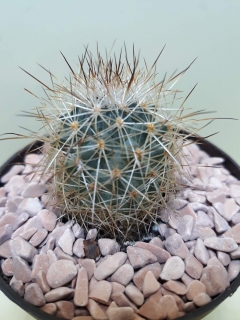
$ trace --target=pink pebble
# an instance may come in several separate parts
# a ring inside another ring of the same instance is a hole
[[[109,257],[100,264],[96,269],[94,273],[94,276],[98,281],[106,279],[107,277],[111,275],[122,265],[123,265],[127,258],[127,254],[123,252],[119,252]]]
[[[202,273],[203,267],[202,263],[192,255],[189,255],[185,260],[185,270],[188,275],[194,279],[198,279],[200,278]]]
[[[74,234],[75,238],[84,238],[84,229],[80,227],[81,226],[77,223],[76,222],[72,228],[72,230]]]
[[[38,214],[38,212],[42,209],[42,205],[39,200],[38,198],[25,198],[20,204],[18,208],[18,213],[20,213],[24,212],[28,213],[30,217],[32,217]]]
[[[180,217],[182,217],[186,215],[188,215],[192,216],[195,221],[197,219],[197,215],[196,214],[192,208],[190,204],[188,204],[188,205],[179,210],[177,210]],[[194,201],[193,203],[195,203]]]
[[[177,231],[181,236],[184,241],[188,241],[190,238],[192,232],[194,220],[192,216],[188,215],[185,215],[179,219],[179,222],[177,227]]]
[[[9,259],[4,260],[1,266],[3,274],[8,277],[13,276],[13,271],[12,262],[13,262],[11,258],[7,258]]]
[[[86,269],[82,267],[81,266],[78,270],[77,280],[76,285],[74,299],[74,304],[80,307],[87,306],[88,302],[88,275]],[[110,297],[111,292],[111,288],[110,291],[109,295]],[[111,285],[109,282],[110,289],[111,287]]]
[[[19,175],[15,175],[6,183],[4,187],[5,189],[8,193],[12,192],[16,193],[17,196],[19,192],[26,184],[25,181],[23,177]]]
[[[228,273],[227,272],[225,268],[221,265],[209,265],[203,269],[202,275],[200,281],[205,285],[206,289],[206,293],[211,297],[223,292],[229,285]]]
[[[22,189],[21,196],[25,198],[32,198],[39,197],[46,191],[46,187],[43,183],[35,182],[30,182],[29,184],[25,184],[27,185]]]
[[[9,284],[14,291],[16,292],[22,297],[24,296],[24,292],[25,290],[23,282],[20,280],[18,280],[13,276]]]
[[[160,284],[156,279],[152,271],[148,271],[145,276],[143,284],[143,294],[145,298],[148,297],[154,293],[160,288]]]
[[[46,302],[46,301],[43,294],[41,289],[37,283],[31,283],[25,290],[24,299],[32,304],[37,307],[39,307],[43,306]]]
[[[37,249],[33,246],[27,241],[20,237],[15,237],[11,242],[11,249],[14,254],[14,256],[18,256],[24,259],[29,262],[32,262],[34,258],[37,253]]]
[[[186,296],[188,300],[192,300],[201,293],[203,292],[206,293],[206,289],[205,285],[201,282],[197,280],[193,280],[189,285],[188,284]]]
[[[69,228],[67,228],[61,237],[58,242],[58,246],[67,254],[72,255],[73,253],[73,244],[75,240],[75,237],[71,229]]]
[[[60,288],[53,289],[47,293],[45,295],[46,302],[55,302],[61,300],[69,300],[73,298],[74,296],[75,290],[70,288],[64,287],[58,287]]]
[[[38,214],[40,218],[42,224],[45,229],[49,231],[53,231],[56,225],[57,219],[57,215],[53,212],[49,210],[45,209],[42,209]]]
[[[217,251],[217,257],[218,259],[225,267],[228,266],[231,261],[231,259],[229,255],[229,254],[226,253],[221,251]]]
[[[46,275],[43,271],[39,271],[36,276],[36,282],[40,287],[42,291],[44,294],[50,291],[50,288],[48,284],[46,279]]]
[[[117,282],[125,286],[129,284],[129,283],[132,279],[134,275],[134,271],[133,267],[129,264],[125,264],[120,267],[119,268],[111,277],[111,281],[113,282]]]
[[[98,240],[99,249],[100,249],[102,255],[105,256],[111,254],[113,254],[119,251],[120,251],[120,249],[118,243],[115,241],[117,240],[105,238],[102,238]]]
[[[112,287],[111,282],[104,280],[102,280],[98,282],[91,288],[91,291],[88,297],[102,304],[107,305],[109,304],[110,298],[112,291]]]
[[[238,212],[234,214],[232,218],[232,222],[236,225],[236,224],[240,223],[240,212]]]
[[[163,284],[163,288],[167,289],[168,290],[177,294],[178,295],[182,295],[186,294],[187,290],[187,288],[182,282],[174,280],[170,280],[168,281]]]
[[[240,208],[239,205],[238,206],[233,198],[229,199],[225,199],[227,200],[224,202],[224,213],[223,217],[228,221],[231,221],[234,215],[234,214],[238,212]]]
[[[212,207],[213,219],[216,231],[219,233],[222,233],[229,229],[229,226],[226,220],[217,213],[217,211],[213,208]]]
[[[7,224],[1,227],[0,228],[0,245],[4,243],[6,241],[10,239],[12,235],[14,230],[13,229],[11,225]]]
[[[180,278],[183,276],[185,269],[184,263],[182,259],[181,258],[177,256],[172,256],[174,257],[170,257],[166,262],[160,275],[160,278],[164,280],[175,280]]]
[[[215,192],[208,192],[207,195],[207,200],[212,203],[221,202],[219,203],[224,203],[226,198],[226,193],[222,192],[220,192],[217,190],[213,191]]]
[[[49,259],[47,254],[39,254],[34,257],[32,268],[31,278],[35,281],[36,278],[38,273],[41,271],[47,274],[48,270],[50,266]]]
[[[144,249],[149,251],[154,255],[157,257],[157,262],[162,263],[166,262],[170,257],[170,256],[169,252],[168,252],[162,248],[153,244],[140,241],[139,241],[135,243],[135,247]],[[166,237],[166,232],[165,235]]]
[[[240,223],[238,224],[237,224],[223,234],[223,237],[229,237],[233,239],[236,243],[240,244]]]
[[[1,246],[0,244],[0,257],[6,258],[10,258],[12,256],[11,249],[11,240],[9,240],[5,241]]]
[[[14,275],[17,280],[21,280],[23,283],[30,282],[31,278],[31,270],[27,262],[23,259],[19,257],[15,257],[17,258],[13,258],[12,266],[12,270]]]
[[[204,245],[209,248],[225,252],[231,252],[237,249],[238,247],[237,243],[231,238],[227,237],[221,238],[216,237],[212,237],[210,238],[206,238],[204,241]]]
[[[81,265],[83,267],[86,269],[88,276],[89,281],[92,277],[96,268],[96,263],[93,259],[89,259],[85,258],[87,259],[83,259]]]
[[[128,297],[134,303],[138,306],[141,306],[144,302],[144,296],[140,290],[134,285],[133,284],[129,284],[125,289],[125,293]]]
[[[55,288],[61,287],[72,280],[76,275],[77,273],[77,269],[71,260],[59,260],[53,263],[52,263],[48,270],[47,275],[46,274],[47,281],[50,287]]]
[[[90,229],[87,234],[86,239],[86,240],[93,239],[95,240],[97,235],[97,231],[98,233],[97,229]]]
[[[199,307],[203,306],[210,302],[211,302],[211,298],[206,293],[202,292],[193,299],[194,304],[198,306]]]
[[[148,271],[152,271],[152,272],[157,280],[160,276],[161,270],[161,265],[157,262],[152,264],[147,265],[136,272],[135,273],[133,279],[133,281],[136,287],[141,291],[143,290],[143,284],[145,276]]]
[[[239,185],[235,185],[233,184],[229,186],[230,196],[233,198],[240,198],[240,187]]]
[[[41,244],[46,237],[47,237],[48,233],[49,232],[45,229],[44,228],[40,229],[33,235],[29,241],[29,243],[33,245],[35,247],[36,247]]]
[[[76,258],[72,256],[67,254],[64,252],[58,247],[57,246],[54,250],[54,252],[58,260],[67,260],[71,261],[75,264],[77,264],[77,260]]]
[[[23,165],[13,165],[8,172],[1,177],[1,182],[4,183],[8,182],[13,176],[17,175],[23,171],[24,167]]]
[[[80,239],[82,238],[78,239],[77,239],[74,244],[73,247],[73,252],[76,256],[80,258],[84,258],[85,257],[84,244],[83,245],[84,239]]]
[[[52,250],[48,250],[47,252],[48,260],[49,258],[49,263],[50,265],[58,260],[57,256],[56,255]]]
[[[178,234],[174,234],[166,239],[164,244],[167,250],[171,255],[175,255],[181,257],[179,258],[185,259],[189,253],[189,251],[184,242],[183,241],[182,237]]]
[[[240,261],[238,260],[233,260],[235,261],[231,261],[228,267],[228,278],[230,282],[234,280],[239,274],[240,270]]]
[[[202,240],[200,238],[198,239],[197,240],[194,249],[194,253],[196,258],[203,264],[206,265],[208,260],[209,260],[209,254]]]
[[[53,303],[48,303],[46,304],[42,307],[40,308],[42,311],[51,315],[56,315],[57,310],[57,306]]]
[[[36,233],[38,229],[34,227],[32,228],[31,228],[21,233],[20,235],[24,240],[28,240]]]

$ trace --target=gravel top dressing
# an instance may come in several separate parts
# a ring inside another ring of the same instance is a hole
[[[223,292],[238,275],[240,270],[240,182],[224,168],[224,159],[217,157],[210,157],[193,143],[184,150],[186,161],[189,165],[185,169],[190,179],[184,178],[183,182],[187,187],[171,198],[168,204],[168,209],[159,210],[159,217],[166,222],[158,224],[158,234],[148,242],[138,241],[122,247],[114,239],[97,237],[99,230],[93,229],[86,232],[77,222],[71,221],[64,223],[59,220],[59,210],[54,208],[53,204],[46,194],[47,190],[44,181],[44,176],[40,181],[40,175],[34,173],[34,164],[38,163],[42,156],[35,154],[30,154],[25,157],[25,165],[15,165],[0,179],[4,185],[0,190],[0,254],[2,271],[13,290],[26,300],[47,313],[64,319],[81,320],[107,320],[176,319],[210,302],[214,297]]]

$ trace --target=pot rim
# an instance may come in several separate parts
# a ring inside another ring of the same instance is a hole
[[[63,319],[46,313],[41,310],[42,309],[36,307],[25,300],[17,293],[12,289],[8,283],[4,280],[2,271],[0,266],[0,289],[9,299],[20,307],[25,311],[37,319],[42,320],[61,320]],[[238,288],[240,284],[240,272],[236,279],[235,278],[227,289],[222,293],[213,298],[211,302],[205,305],[190,312],[185,315],[176,319],[183,320],[196,320],[201,319],[216,308],[219,304],[223,302],[226,298],[231,297]],[[231,174],[240,180],[240,166],[227,154],[219,148],[207,140],[203,139],[200,146],[201,150],[205,151],[212,157],[221,157],[225,159],[224,163],[224,167],[229,170]],[[1,166],[0,171],[0,177],[5,174],[9,170],[12,165],[22,162],[26,153],[33,152],[37,150],[43,143],[39,141],[34,142],[29,144],[16,153],[11,157]],[[199,140],[199,138],[191,137],[191,140]],[[1,188],[4,184],[0,182],[0,186]]]

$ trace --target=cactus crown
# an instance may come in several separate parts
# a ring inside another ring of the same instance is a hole
[[[53,76],[49,71],[52,81],[52,88],[45,85],[47,100],[42,99],[42,106],[38,108],[35,116],[44,122],[41,132],[32,132],[31,137],[44,142],[45,148],[42,164],[45,173],[52,172],[52,177],[49,182],[49,192],[61,209],[63,215],[71,216],[87,229],[95,227],[122,240],[131,240],[134,234],[148,230],[152,221],[156,221],[159,208],[166,205],[170,193],[179,190],[179,175],[183,174],[181,158],[181,150],[188,136],[196,133],[195,124],[191,117],[199,113],[184,114],[183,102],[177,109],[174,103],[177,91],[173,89],[173,85],[187,70],[156,83],[156,62],[149,68],[139,69],[139,58],[133,53],[132,64],[126,55],[122,59],[122,53],[117,60],[115,55],[104,60],[98,51],[96,57],[87,49],[79,62],[79,71],[75,73],[69,64],[72,76],[67,85],[58,85],[53,82]],[[185,129],[189,134],[181,132]]]

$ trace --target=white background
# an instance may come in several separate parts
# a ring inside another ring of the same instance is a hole
[[[199,57],[176,86],[186,95],[196,83],[199,83],[185,106],[194,110],[203,109],[217,112],[214,117],[225,117],[240,118],[240,1],[236,0],[135,0],[105,0],[99,1],[87,0],[69,1],[51,0],[1,0],[0,5],[0,134],[7,132],[24,132],[17,126],[22,126],[36,130],[38,127],[35,122],[16,116],[22,110],[30,110],[38,105],[39,101],[22,89],[27,88],[40,97],[44,96],[41,86],[17,67],[20,66],[44,82],[50,84],[48,76],[38,65],[38,63],[51,70],[60,81],[69,76],[69,71],[59,51],[61,50],[73,66],[84,50],[84,45],[88,45],[93,52],[98,41],[100,49],[110,48],[116,38],[115,50],[117,53],[125,41],[130,51],[133,43],[150,65],[166,43],[166,47],[158,64],[158,69],[160,76],[166,72],[170,75],[176,69],[183,70],[195,57]],[[202,135],[220,132],[210,139],[240,163],[240,121],[218,120],[202,131]],[[205,319],[232,319],[239,319],[240,307],[236,300],[240,292],[229,299]],[[20,312],[0,293],[0,319],[32,319],[23,312]],[[0,156],[1,163],[27,143],[27,141],[2,141]]]

